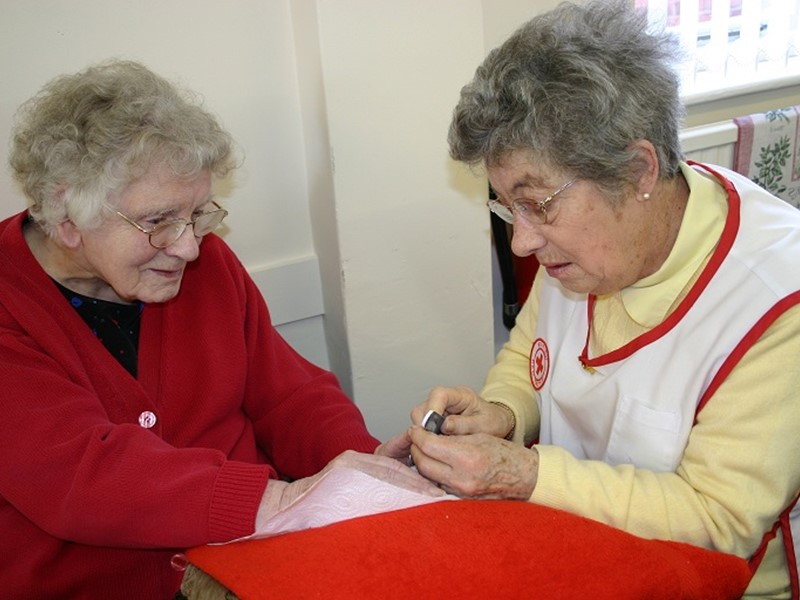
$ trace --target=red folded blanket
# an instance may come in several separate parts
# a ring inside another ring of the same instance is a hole
[[[186,553],[189,561],[238,595],[242,600],[304,598],[346,599],[515,598],[618,600],[739,599],[752,576],[744,559],[680,543],[643,539],[586,518],[524,502],[463,500],[442,502],[345,521],[326,526],[264,539],[195,548]]]

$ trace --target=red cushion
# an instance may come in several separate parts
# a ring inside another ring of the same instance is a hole
[[[264,539],[195,548],[186,553],[190,562],[219,581],[244,600],[270,598],[366,599],[371,598],[541,598],[550,600],[583,598],[621,600],[701,598],[705,600],[740,598],[751,576],[746,562],[734,556],[674,542],[643,539],[586,518],[524,502],[463,500],[442,502],[345,521],[331,525]]]

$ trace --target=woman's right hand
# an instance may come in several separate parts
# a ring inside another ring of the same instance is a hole
[[[484,400],[471,388],[464,386],[450,388],[446,387],[436,387],[430,393],[428,399],[412,409],[411,416],[412,422],[416,425],[420,425],[422,420],[429,410],[433,410],[445,417],[440,433],[448,435],[463,435],[479,433],[486,433],[498,437],[504,437],[509,430],[508,413],[505,409]]]

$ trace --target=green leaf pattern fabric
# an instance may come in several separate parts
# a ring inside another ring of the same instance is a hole
[[[738,129],[738,135],[734,163],[734,170],[745,175],[772,193],[796,207],[800,207],[800,129],[800,105],[741,117],[734,119]]]

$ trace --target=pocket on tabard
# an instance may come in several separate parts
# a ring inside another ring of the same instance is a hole
[[[677,465],[685,444],[680,439],[681,413],[651,407],[632,397],[624,396],[618,404],[610,436],[605,459],[609,464],[633,464],[638,467],[659,471],[673,471]]]

